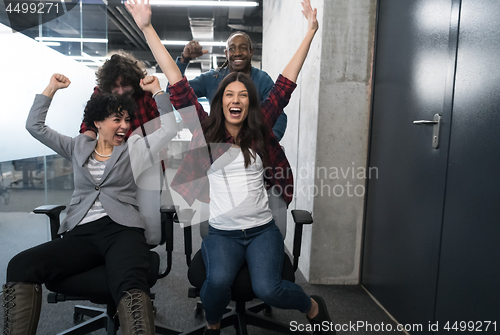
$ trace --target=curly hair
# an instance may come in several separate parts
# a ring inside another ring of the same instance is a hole
[[[147,75],[144,64],[136,59],[133,55],[122,50],[111,52],[112,56],[96,71],[97,86],[105,93],[111,93],[112,88],[118,77],[121,77],[121,85],[132,85],[134,92],[134,96],[144,93],[139,83],[141,79],[142,79]]]
[[[104,120],[108,117],[114,115],[123,116],[125,110],[127,111],[131,120],[135,119],[135,110],[136,106],[134,100],[130,97],[125,95],[109,94],[102,94],[98,95],[94,95],[87,103],[85,108],[83,121],[87,127],[95,127],[94,122]]]

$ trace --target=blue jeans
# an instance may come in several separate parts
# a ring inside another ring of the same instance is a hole
[[[311,307],[311,299],[298,284],[281,279],[284,253],[283,237],[273,220],[267,224],[252,229],[226,231],[209,227],[209,234],[203,240],[201,250],[206,269],[207,277],[200,291],[200,297],[205,310],[206,319],[208,323],[215,324],[221,320],[224,312],[231,299],[231,286],[239,270],[246,260],[248,266],[253,290],[257,297],[265,303],[271,306],[282,309],[295,309],[307,314]]]

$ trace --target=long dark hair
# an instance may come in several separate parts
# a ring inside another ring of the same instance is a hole
[[[265,124],[264,118],[260,106],[260,100],[254,84],[251,78],[247,74],[240,72],[233,72],[228,75],[222,80],[212,101],[210,114],[202,123],[207,143],[221,143],[225,142],[226,136],[225,120],[222,101],[224,92],[226,88],[230,83],[237,81],[243,83],[248,92],[249,103],[248,114],[237,136],[234,140],[240,146],[244,156],[245,168],[251,163],[251,158],[255,159],[256,157],[252,155],[249,149],[253,150],[260,155],[265,167],[269,163],[267,147],[268,140],[269,126]]]

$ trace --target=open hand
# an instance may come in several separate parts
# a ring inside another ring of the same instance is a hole
[[[314,30],[314,31],[318,30],[319,26],[317,19],[317,10],[315,7],[314,10],[311,6],[310,0],[304,0],[301,4],[303,8],[302,12],[307,20],[308,20],[308,29],[310,30]]]
[[[159,80],[156,76],[150,75],[149,75],[140,80],[140,85],[143,90],[146,91],[153,93],[153,94],[162,89],[160,85]]]
[[[125,5],[128,10],[132,15],[138,27],[143,30],[151,25],[151,17],[152,13],[151,11],[151,7],[148,0],[126,0]]]

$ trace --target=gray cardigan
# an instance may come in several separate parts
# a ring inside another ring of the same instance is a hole
[[[51,99],[44,95],[37,95],[32,106],[26,122],[26,128],[32,136],[62,156],[71,161],[73,165],[75,189],[70,202],[67,216],[61,224],[58,234],[63,233],[72,229],[82,220],[98,196],[106,212],[112,220],[121,225],[132,227],[145,228],[145,219],[137,209],[138,204],[136,199],[137,187],[135,181],[139,173],[154,164],[150,159],[166,146],[171,139],[176,135],[176,121],[170,105],[169,94],[161,94],[155,98],[160,115],[161,127],[153,133],[147,136],[147,142],[138,135],[131,135],[127,142],[115,147],[111,156],[108,160],[100,184],[95,183],[87,168],[82,167],[95,148],[97,141],[85,135],[81,134],[73,138],[56,132],[45,124],[45,120]],[[134,169],[132,169],[130,154],[132,152]]]

